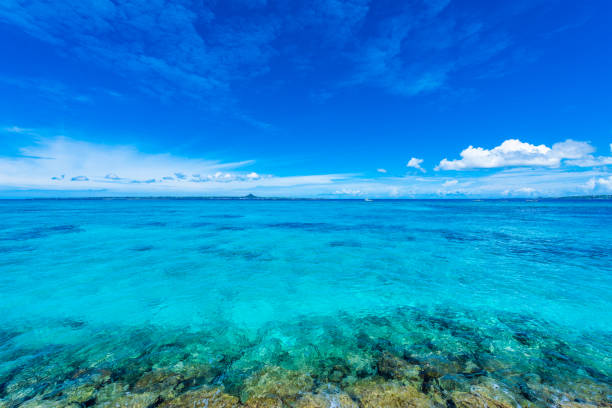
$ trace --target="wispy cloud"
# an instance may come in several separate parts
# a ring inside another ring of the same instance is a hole
[[[177,180],[191,178],[183,175],[179,171],[189,174],[199,173],[210,175],[211,179],[219,178],[218,173],[227,174],[227,170],[238,168],[253,163],[249,161],[225,163],[219,161],[178,157],[167,154],[145,154],[131,146],[103,145],[74,140],[61,136],[49,138],[38,137],[35,144],[20,147],[20,156],[0,159],[0,183],[4,186],[69,188],[72,181],[88,181],[91,185],[125,184],[137,181],[154,179],[160,181],[165,177],[175,175]]]
[[[461,13],[449,6],[450,0],[403,2],[384,0],[319,0],[314,2],[273,0],[249,3],[176,1],[162,3],[153,1],[133,0],[117,2],[88,0],[76,2],[66,0],[30,2],[8,0],[0,3],[0,22],[13,25],[69,55],[106,68],[116,74],[131,77],[142,92],[166,98],[178,94],[201,98],[214,95],[220,104],[222,99],[232,100],[231,90],[237,83],[271,73],[277,60],[288,61],[300,72],[336,65],[341,72],[328,72],[336,81],[331,87],[343,84],[376,86],[394,94],[414,95],[448,87],[451,78],[463,68],[479,66],[495,59],[512,45],[510,34],[501,29],[497,21],[505,16],[504,6],[499,7],[499,17],[483,16],[479,9],[468,9]],[[330,96],[328,84],[319,83],[316,99]]]
[[[18,156],[0,158],[0,190],[41,190],[72,191],[85,189],[102,190],[112,195],[124,193],[137,194],[204,194],[249,192],[255,189],[276,188],[281,189],[309,185],[333,184],[337,180],[346,179],[349,175],[337,174],[278,177],[240,169],[254,165],[254,160],[230,162],[176,156],[169,154],[153,154],[141,152],[133,146],[107,145],[74,140],[63,136],[51,137],[37,137],[35,143],[22,146]]]
[[[350,54],[356,67],[356,71],[347,83],[351,85],[360,84],[369,84],[379,86],[394,94],[411,96],[447,88],[452,77],[463,69],[470,67],[478,67],[479,77],[487,70],[482,65],[492,62],[512,46],[512,41],[509,33],[498,29],[499,25],[494,21],[483,18],[477,10],[463,14],[451,9],[449,0],[440,0],[429,2],[389,2],[381,1],[372,3],[369,18],[364,24],[369,30],[359,43],[359,47]]]
[[[19,88],[28,91],[36,91],[37,95],[51,101],[63,104],[88,104],[93,103],[94,95],[102,93],[107,96],[119,97],[119,94],[111,90],[102,88],[76,89],[61,81],[46,78],[34,77],[0,76],[0,83]]]
[[[0,21],[15,25],[41,40],[50,42],[75,56],[107,68],[139,79],[139,85],[143,91],[167,96],[177,92],[198,94],[207,91],[226,88],[230,81],[265,71],[267,61],[272,52],[269,44],[274,36],[275,24],[260,24],[256,21],[244,21],[240,24],[232,24],[231,20],[215,13],[214,6],[181,1],[163,4],[156,2],[135,0],[122,2],[92,1],[73,2],[61,0],[54,2],[26,2],[10,0],[0,4]]]
[[[29,134],[33,132],[33,129],[19,127],[17,126],[12,126],[4,128],[4,131],[8,133],[21,134]]]

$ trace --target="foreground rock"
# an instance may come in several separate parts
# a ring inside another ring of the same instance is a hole
[[[105,408],[146,408],[151,406],[157,402],[159,397],[156,393],[146,392],[148,393],[127,393],[111,400],[100,401],[94,406]]]
[[[378,408],[382,407],[391,408],[428,408],[433,406],[432,402],[427,396],[411,386],[394,381],[390,381],[386,382],[378,380],[365,380],[358,382],[348,389],[349,394],[355,399],[359,401],[361,407],[366,408]]]
[[[223,392],[221,388],[203,388],[187,392],[171,400],[161,403],[158,407],[165,408],[238,408],[240,405],[238,398],[230,395]]]
[[[297,400],[300,395],[312,390],[314,383],[313,379],[309,376],[300,372],[284,369],[280,367],[268,367],[249,377],[245,382],[244,387],[241,393],[241,401],[246,402],[253,398],[258,399],[269,398],[282,400],[285,404],[289,404]]]
[[[309,393],[302,396],[295,404],[295,408],[331,408],[329,407],[338,408],[359,408],[356,402],[350,398],[348,394],[340,392],[320,392],[315,394]]]

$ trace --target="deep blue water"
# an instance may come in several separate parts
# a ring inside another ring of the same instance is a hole
[[[190,386],[221,386],[226,393],[248,400],[248,378],[269,367],[304,373],[314,380],[310,392],[331,384],[341,393],[367,378],[400,381],[381,368],[381,356],[393,355],[420,369],[421,392],[451,398],[440,377],[459,376],[455,381],[470,387],[492,381],[503,388],[517,405],[548,405],[562,401],[612,401],[612,201],[345,201],[161,200],[8,200],[0,202],[0,398],[10,407],[28,401],[64,401],[77,372],[103,371],[112,373],[83,404],[102,403],[100,387],[111,382],[123,383],[133,394],[138,377],[157,369],[182,373],[188,367],[208,367]],[[354,403],[367,404],[351,393]]]

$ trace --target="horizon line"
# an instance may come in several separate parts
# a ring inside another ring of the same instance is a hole
[[[484,201],[527,201],[550,200],[582,200],[586,201],[595,200],[612,200],[612,195],[587,195],[565,196],[535,197],[475,197],[471,198],[465,197],[434,197],[386,198],[371,198],[367,197],[359,198],[353,197],[349,198],[303,197],[295,197],[255,196],[250,194],[245,196],[93,196],[69,197],[0,197],[0,201],[53,200],[220,200],[255,201],[364,201],[368,200],[375,201]]]

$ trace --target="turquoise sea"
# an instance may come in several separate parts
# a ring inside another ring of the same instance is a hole
[[[612,201],[501,201],[439,200],[353,201],[147,199],[0,200],[0,407],[90,407],[358,407],[612,407]]]

